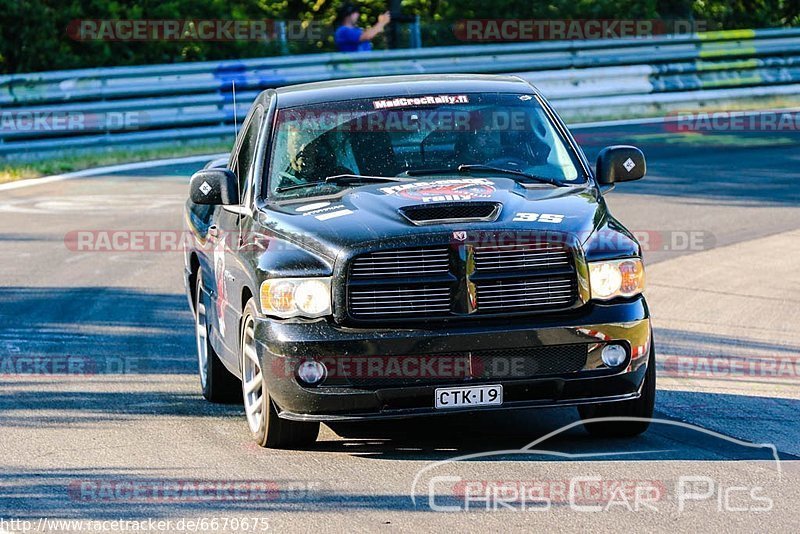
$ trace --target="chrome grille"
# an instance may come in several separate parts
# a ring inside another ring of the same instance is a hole
[[[549,268],[566,267],[570,265],[569,251],[564,245],[555,243],[537,242],[505,245],[496,245],[480,247],[475,247],[475,262],[477,271],[494,271],[515,270],[537,268]]]
[[[490,313],[532,310],[548,307],[564,307],[573,303],[577,297],[577,287],[572,276],[566,276],[539,277],[534,279],[516,280],[499,280],[477,284],[478,311],[482,313]]]
[[[407,286],[387,288],[351,287],[349,299],[350,311],[355,316],[368,318],[377,316],[382,317],[414,316],[423,315],[438,315],[447,314],[450,309],[450,287],[444,283],[435,285]]]
[[[354,277],[414,276],[422,274],[440,274],[449,272],[449,255],[447,247],[429,247],[422,248],[374,252],[357,258],[352,265],[350,274]]]
[[[463,352],[407,355],[399,358],[413,363],[412,369],[430,367],[432,376],[404,376],[398,365],[396,373],[385,362],[381,368],[385,373],[359,373],[357,365],[346,368],[334,378],[326,381],[324,385],[386,388],[411,385],[438,384],[472,384],[500,380],[521,380],[549,376],[567,375],[581,371],[586,366],[588,354],[588,345],[583,344],[561,345],[512,348]],[[434,372],[445,368],[450,372],[440,373]],[[370,359],[377,357],[363,357],[365,364]],[[446,362],[446,368],[440,362]]]

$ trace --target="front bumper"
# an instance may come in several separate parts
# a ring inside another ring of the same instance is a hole
[[[407,329],[355,329],[336,326],[326,322],[283,322],[262,318],[256,321],[257,350],[266,374],[267,386],[282,418],[307,421],[332,421],[394,418],[464,411],[569,405],[626,400],[638,397],[644,378],[651,344],[649,312],[644,298],[640,297],[612,303],[591,303],[569,317],[551,318],[535,317],[520,319]],[[414,355],[441,356],[537,347],[575,346],[585,343],[587,355],[585,367],[572,372],[521,378],[488,378],[474,377],[428,380],[402,384],[352,385],[346,384],[305,387],[300,384],[292,371],[303,361],[313,359],[329,362],[347,358],[370,357],[379,359]],[[497,407],[484,407],[442,411],[434,409],[434,392],[437,387],[502,383],[504,390],[504,405]],[[614,368],[605,367],[600,359],[600,352],[607,342],[625,346],[628,355],[625,363]]]

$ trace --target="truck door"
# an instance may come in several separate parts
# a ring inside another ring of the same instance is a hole
[[[220,357],[233,368],[239,368],[239,324],[242,312],[242,291],[248,278],[245,262],[243,244],[244,240],[243,229],[250,227],[249,220],[252,216],[252,199],[251,192],[253,160],[258,141],[258,135],[263,117],[263,108],[259,105],[246,117],[228,167],[238,176],[240,204],[235,206],[221,206],[217,215],[217,229],[218,237],[213,250],[215,312],[216,318],[214,322],[215,332],[211,334],[212,344]]]

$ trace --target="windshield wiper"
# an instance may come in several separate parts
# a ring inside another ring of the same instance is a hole
[[[354,174],[340,174],[338,175],[330,176],[326,177],[324,181],[327,183],[341,183],[345,184],[347,183],[370,182],[391,182],[406,181],[405,179],[398,177],[371,176]]]
[[[523,177],[532,180],[553,185],[557,187],[561,187],[566,185],[552,178],[530,174],[523,171],[481,164],[460,164],[457,168],[459,172],[464,172],[468,173],[473,170],[480,171],[495,172]]]
[[[454,168],[424,169],[413,169],[405,171],[403,174],[407,176],[420,176],[437,174],[456,173],[469,173],[472,171],[479,171],[494,172],[523,177],[538,182],[550,184],[558,187],[562,187],[567,185],[555,179],[547,177],[530,174],[523,171],[480,164],[461,164]]]
[[[419,169],[411,169],[403,171],[399,176],[420,176],[440,174],[455,173],[459,172],[457,168],[421,168]]]
[[[352,174],[340,174],[327,177],[323,180],[287,186],[277,188],[276,192],[283,192],[311,187],[315,187],[326,184],[342,184],[368,182],[390,182],[407,181],[406,179],[398,177],[371,176]]]

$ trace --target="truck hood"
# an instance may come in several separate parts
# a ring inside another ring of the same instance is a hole
[[[402,236],[411,238],[419,234],[451,234],[458,231],[483,231],[492,230],[560,232],[572,234],[583,244],[603,222],[607,215],[605,203],[597,190],[588,184],[556,188],[546,184],[523,186],[511,179],[470,177],[444,178],[436,177],[410,182],[372,184],[351,188],[335,196],[313,198],[295,202],[268,203],[260,211],[261,224],[292,241],[300,242],[331,258],[337,257],[342,250],[370,242],[393,241]],[[496,203],[501,210],[494,220],[468,222],[456,219],[443,223],[417,223],[410,221],[406,210],[434,206],[456,205],[464,208],[478,204]]]

